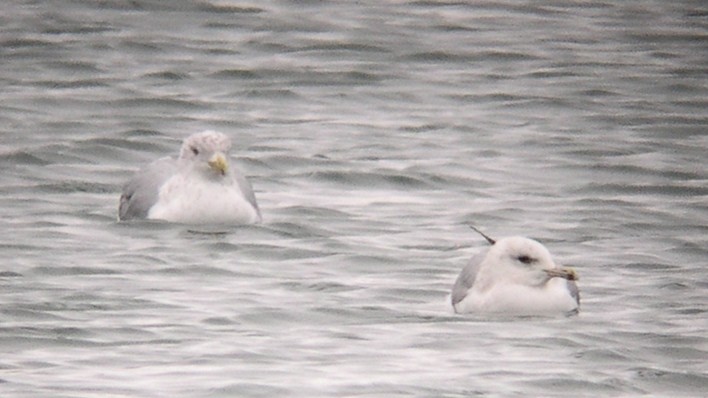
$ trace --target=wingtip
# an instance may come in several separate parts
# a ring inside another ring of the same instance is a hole
[[[496,242],[496,240],[495,240],[484,233],[476,227],[475,226],[470,224],[469,227],[479,234],[484,238],[485,238],[490,245],[494,245]]]

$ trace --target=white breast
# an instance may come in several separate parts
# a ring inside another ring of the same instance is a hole
[[[511,283],[498,283],[486,290],[481,292],[473,287],[462,301],[455,305],[456,312],[461,312],[502,313],[516,315],[540,315],[566,313],[577,309],[577,303],[568,290],[564,279],[554,278],[541,287],[536,287]]]
[[[258,214],[255,208],[245,198],[238,185],[226,180],[211,180],[200,178],[185,178],[184,175],[178,174],[167,180],[160,189],[158,202],[149,209],[148,218],[191,224],[241,224],[258,222]]]

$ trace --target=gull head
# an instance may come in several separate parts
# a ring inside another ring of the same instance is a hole
[[[231,141],[228,136],[222,133],[213,131],[206,131],[194,134],[186,138],[183,142],[180,152],[180,160],[191,162],[195,167],[212,173],[218,176],[224,176],[228,171],[229,166],[228,159],[228,153],[231,147]]]
[[[555,263],[549,251],[540,242],[524,237],[509,237],[497,241],[490,247],[479,274],[480,282],[485,281],[490,284],[498,282],[512,283],[530,286],[541,287],[554,277],[570,280],[577,280],[577,274],[571,269],[561,267]]]

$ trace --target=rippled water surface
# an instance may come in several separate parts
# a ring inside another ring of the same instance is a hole
[[[396,2],[62,1],[8,1],[0,5],[0,254],[0,395],[4,397],[457,396],[708,396],[708,278],[708,8],[703,1],[562,1]],[[204,129],[217,129],[233,137],[238,164],[253,184],[265,219],[262,225],[231,228],[184,226],[153,222],[116,223],[120,186],[145,162],[177,152],[183,137]],[[526,235],[542,241],[561,262],[575,267],[581,277],[582,313],[570,318],[490,318],[452,314],[444,301],[458,272],[485,242],[467,227],[473,223],[493,236]]]

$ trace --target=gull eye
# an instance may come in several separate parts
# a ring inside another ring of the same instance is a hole
[[[526,255],[522,255],[517,257],[517,259],[521,262],[525,264],[530,264],[535,261],[534,260],[534,259]]]
[[[199,150],[195,147],[192,147],[190,148],[192,152],[195,156],[199,154]]]

